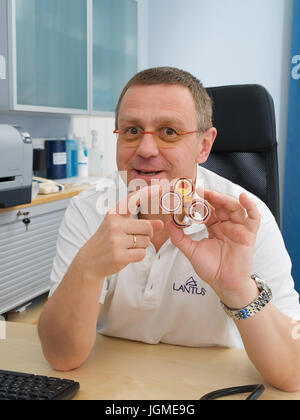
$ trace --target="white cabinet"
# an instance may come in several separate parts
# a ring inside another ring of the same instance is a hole
[[[50,275],[56,250],[56,245],[59,228],[70,199],[65,199],[49,203],[35,206],[20,210],[22,212],[29,212],[28,217],[31,221],[27,232],[23,222],[24,216],[18,214],[19,210],[14,210],[3,213],[0,213],[0,314],[5,313],[12,309],[22,305],[34,298],[50,290]]]
[[[60,113],[86,114],[113,113],[118,95],[127,81],[137,70],[137,35],[138,5],[137,0],[0,0],[0,110],[9,110]]]
[[[0,37],[3,41],[0,47],[0,53],[6,62],[6,78],[0,80],[0,108],[5,110],[76,113],[88,113],[88,19],[87,0],[0,0],[0,14],[4,23],[0,27]]]
[[[137,71],[137,52],[138,48],[137,41],[138,20],[137,11],[138,13],[136,0],[93,0],[93,78],[92,76],[93,88],[92,94],[93,100],[93,111],[101,111],[114,112],[119,97],[123,88],[128,81]]]
[[[17,79],[16,103],[21,105],[82,110],[88,110],[87,95],[87,0],[14,0],[12,12],[15,25],[15,37],[14,41],[16,73]]]

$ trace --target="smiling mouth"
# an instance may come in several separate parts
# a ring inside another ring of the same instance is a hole
[[[137,170],[136,168],[136,171],[139,175],[154,176],[161,173],[162,172],[164,171],[145,171]]]

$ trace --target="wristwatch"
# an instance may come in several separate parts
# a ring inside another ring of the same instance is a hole
[[[270,288],[255,274],[250,276],[255,282],[257,286],[260,293],[257,299],[256,299],[251,303],[247,306],[241,309],[234,309],[230,308],[221,301],[221,304],[227,315],[236,320],[240,320],[247,319],[254,316],[259,312],[271,301],[272,297],[272,292]]]

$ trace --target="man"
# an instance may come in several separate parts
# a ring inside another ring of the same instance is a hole
[[[136,75],[123,90],[116,110],[117,154],[118,170],[127,173],[127,184],[118,191],[120,199],[109,212],[101,217],[96,210],[100,192],[93,190],[74,198],[66,213],[60,232],[51,279],[52,283],[50,298],[40,318],[39,332],[45,356],[56,370],[74,369],[85,361],[95,342],[97,324],[100,333],[154,344],[160,342],[190,346],[214,346],[245,347],[249,357],[261,374],[274,386],[287,391],[300,390],[300,341],[293,332],[296,325],[294,320],[300,320],[299,300],[291,276],[291,265],[279,230],[270,211],[260,200],[236,185],[198,166],[207,160],[217,133],[212,124],[212,104],[202,84],[189,73],[173,68],[157,68],[144,71]],[[199,180],[204,182],[204,197],[211,207],[211,217],[202,225],[194,225],[183,230],[176,227],[168,214],[152,214],[141,212],[135,217],[129,209],[126,187],[134,181],[142,181],[149,185],[142,200],[146,201],[157,193],[151,185],[152,181],[172,180],[187,177],[196,185]],[[273,301],[269,291],[255,275],[266,281],[273,292]],[[257,302],[250,308],[250,302]]]

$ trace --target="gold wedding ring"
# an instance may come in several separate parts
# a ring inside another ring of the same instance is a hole
[[[136,235],[133,234],[133,245],[132,249],[136,249],[137,245],[137,239]]]

